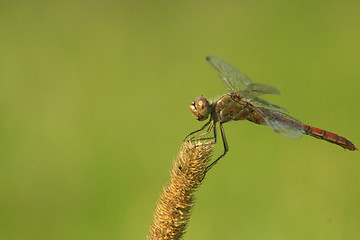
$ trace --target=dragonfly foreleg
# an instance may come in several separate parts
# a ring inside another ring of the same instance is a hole
[[[205,169],[203,177],[205,177],[206,173],[222,158],[225,156],[229,149],[228,146],[224,130],[221,122],[220,125],[220,129],[223,142],[224,149],[224,153],[221,155],[214,161],[209,165]],[[214,132],[215,144],[217,140],[216,133],[216,128],[214,128]]]
[[[190,141],[200,140],[201,141],[205,140],[214,139],[214,137],[207,137],[203,138],[202,136],[204,136],[208,135],[211,130],[216,127],[216,124],[212,121],[210,124],[210,125],[207,130],[203,133],[197,135],[190,138]]]
[[[195,131],[192,132],[185,137],[184,141],[186,141],[190,136],[195,134],[196,133],[201,131],[207,127],[211,122],[211,120],[209,121],[203,126],[199,129]]]

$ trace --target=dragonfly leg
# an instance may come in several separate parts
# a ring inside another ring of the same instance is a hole
[[[200,144],[203,146],[215,144],[217,140],[216,137],[216,122],[212,122],[208,129],[205,133],[199,134],[197,137],[208,134],[213,128],[214,134],[214,136],[212,137],[201,138],[197,139],[202,141],[205,140],[215,140],[212,142],[207,142],[209,143]]]
[[[216,124],[213,122],[211,122],[210,125],[206,131],[206,132],[199,134],[190,138],[191,141],[195,139],[193,138],[197,138],[199,140],[205,140],[214,139],[214,137],[210,137],[202,138],[202,136],[204,136],[208,134],[209,134],[209,132],[213,129]]]
[[[192,132],[185,137],[184,141],[186,141],[186,139],[187,139],[192,135],[203,130],[204,129],[211,123],[211,120],[209,121],[203,126],[199,129],[195,131]]]
[[[207,137],[199,138],[202,136],[209,134],[209,133],[213,128],[215,133],[216,133],[216,124],[215,122],[211,122],[210,125],[206,131],[206,132],[200,134],[192,137],[187,141],[200,141],[211,140],[209,139],[214,140],[213,142],[209,142],[205,143],[195,144],[196,145],[192,148],[190,149],[193,149],[201,145],[201,146],[212,145],[210,144],[215,144],[216,140],[216,136],[211,137]]]
[[[228,151],[229,148],[228,147],[227,141],[225,135],[225,133],[221,122],[220,124],[220,129],[223,142],[224,149],[224,153],[221,155],[214,161],[209,165],[206,168],[204,172],[204,174],[202,179],[204,178],[206,174],[219,160],[225,156]],[[216,131],[214,127],[214,132],[215,144],[217,139],[216,135]]]

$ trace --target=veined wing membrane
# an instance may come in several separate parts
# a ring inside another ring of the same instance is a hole
[[[264,100],[257,96],[264,94],[280,94],[280,92],[275,88],[269,85],[253,83],[247,76],[237,69],[219,58],[214,56],[211,56],[206,58],[210,65],[215,69],[226,88],[232,93],[238,94],[242,99],[251,103],[259,107],[265,107],[278,110],[279,111],[286,111],[286,109],[280,107],[270,103]]]
[[[254,83],[244,74],[239,70],[217,57],[213,56],[206,57],[206,59],[213,68],[218,74],[223,83],[228,90],[228,91],[233,93],[242,91],[251,93],[255,95],[268,94],[280,94],[280,92],[275,88],[271,86],[267,85]]]
[[[248,93],[244,92],[239,94],[243,97],[240,98],[243,100],[249,102],[253,105],[257,107],[263,107],[277,110],[278,111],[284,112],[288,112],[287,110],[274,104],[270,103],[267,101],[263,99],[252,93]]]
[[[250,92],[253,94],[259,95],[266,94],[280,94],[280,91],[275,88],[275,87],[268,85],[262,84],[253,83],[249,84],[245,90],[245,92]]]
[[[210,56],[206,58],[206,59],[218,74],[223,83],[230,93],[231,92],[236,92],[245,90],[252,82],[247,76],[240,71],[219,58],[214,56]]]
[[[265,121],[265,125],[267,125],[271,127],[274,131],[283,135],[292,138],[297,139],[299,138],[304,134],[303,125],[300,121],[293,118],[284,113],[274,110],[272,110],[260,107],[256,109],[256,111],[261,114]]]

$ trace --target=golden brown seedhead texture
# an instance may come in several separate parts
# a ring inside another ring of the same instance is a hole
[[[210,160],[212,152],[213,144],[196,143],[188,142],[183,143],[171,171],[171,183],[164,187],[154,215],[154,220],[149,233],[148,239],[180,239],[184,233],[190,218],[190,211],[194,203],[195,198],[194,195],[195,190],[199,187],[203,178],[204,171],[207,164]]]

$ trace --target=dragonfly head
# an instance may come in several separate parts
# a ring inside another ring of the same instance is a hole
[[[210,104],[207,99],[203,96],[199,96],[191,103],[190,108],[190,110],[193,114],[197,120],[202,121],[207,119],[211,111]]]

